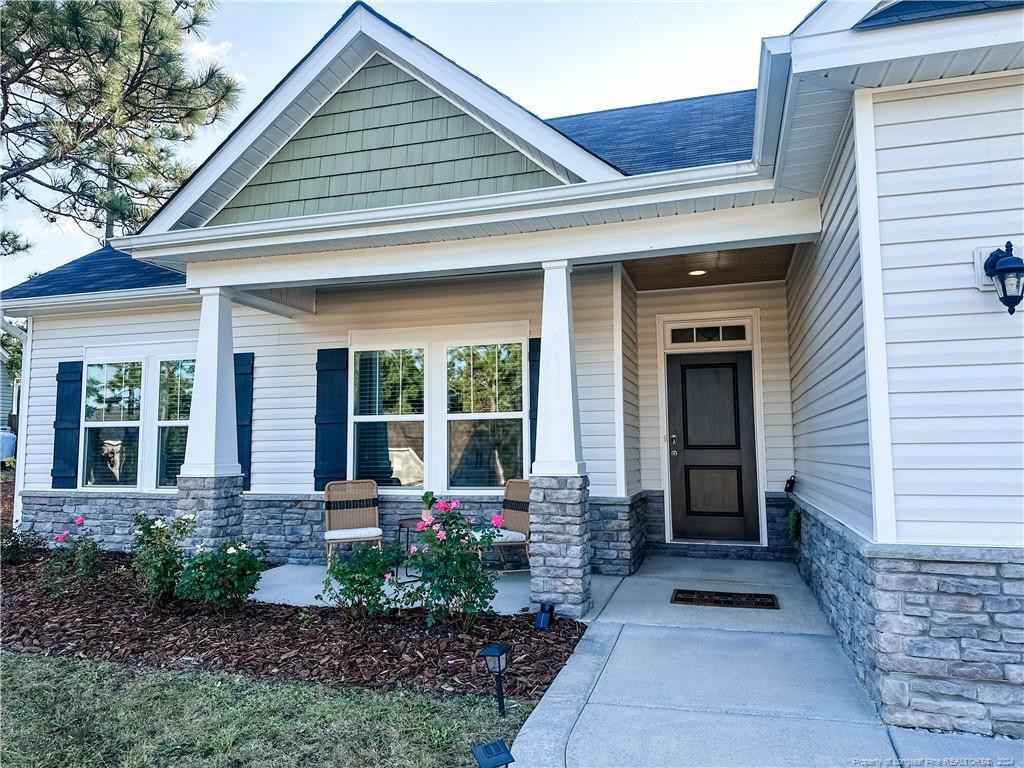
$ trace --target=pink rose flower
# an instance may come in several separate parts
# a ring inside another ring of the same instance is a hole
[[[476,524],[477,522],[477,518],[475,517],[470,517],[468,520],[470,524]]]
[[[414,554],[418,552],[418,547],[415,545],[411,545],[410,547],[410,551],[413,555]]]
[[[384,579],[385,583],[390,583],[390,582],[392,578],[392,572],[388,572],[384,575]]]
[[[459,509],[461,505],[460,501],[457,499],[455,499],[450,502],[450,508],[453,509]]]
[[[432,528],[435,532],[439,531],[443,528],[442,527],[441,523],[436,523],[432,526]]]
[[[450,503],[442,500],[437,502],[436,506],[438,510],[442,512],[446,512],[451,511],[452,507]]]
[[[436,534],[436,536],[439,541],[444,541],[447,537],[447,533],[443,530],[439,530]]]
[[[434,516],[433,515],[429,515],[423,519],[426,526],[430,526],[434,524],[435,520]]]
[[[59,534],[54,537],[56,542],[61,543],[65,541],[70,535],[70,532],[67,530]]]
[[[417,531],[421,532],[425,530],[427,526],[427,525],[426,521],[422,520],[417,523]]]
[[[79,516],[74,519],[74,523],[79,526],[83,524],[85,520],[84,516]]]
[[[491,519],[492,525],[496,528],[501,528],[504,524],[505,520],[503,516],[499,514],[495,514]]]

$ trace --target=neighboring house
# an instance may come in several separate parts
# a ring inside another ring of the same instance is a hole
[[[333,478],[376,478],[385,529],[417,510],[423,488],[464,499],[471,509],[496,498],[508,477],[533,477],[532,597],[578,617],[590,607],[590,572],[630,574],[648,552],[741,558],[791,558],[786,529],[791,506],[803,511],[799,563],[888,722],[1019,735],[1024,524],[1024,317],[1008,314],[977,265],[1007,240],[1024,249],[1024,10],[1021,3],[867,3],[825,1],[790,35],[763,41],[758,89],[542,120],[361,3],[354,5],[140,232],[3,293],[4,312],[29,317],[23,435],[17,467],[21,526],[49,532],[82,511],[108,546],[127,547],[132,509],[198,511],[205,541],[241,535],[268,543],[273,559],[306,562],[323,558],[321,490]]]

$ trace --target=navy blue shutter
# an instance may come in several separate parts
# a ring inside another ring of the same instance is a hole
[[[316,392],[314,489],[321,492],[329,481],[346,480],[347,466],[348,382],[349,348],[318,349],[316,369],[318,374]]]
[[[251,462],[254,353],[234,353],[235,392],[238,460],[243,474],[243,490],[251,490]]]
[[[79,361],[58,363],[56,410],[54,426],[54,442],[53,463],[51,472],[52,488],[67,489],[78,488],[79,440],[81,424],[83,362]]]
[[[529,393],[530,405],[529,409],[530,431],[530,451],[531,461],[536,459],[537,414],[539,391],[539,375],[541,342],[541,338],[529,338]],[[530,468],[524,467],[524,473],[529,476]]]

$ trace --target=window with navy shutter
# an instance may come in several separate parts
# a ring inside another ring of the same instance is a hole
[[[321,492],[329,481],[346,479],[348,436],[347,432],[349,399],[348,391],[349,348],[318,349],[316,368],[317,385],[316,390],[314,489]]]
[[[80,360],[58,363],[56,412],[54,426],[54,447],[52,471],[52,488],[77,488],[78,480],[79,439],[82,401],[82,382],[83,364]]]
[[[243,490],[251,490],[251,461],[254,361],[254,353],[235,353],[234,357],[235,391],[238,459],[243,475]]]

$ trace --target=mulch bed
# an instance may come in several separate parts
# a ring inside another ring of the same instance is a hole
[[[558,618],[547,631],[534,630],[531,614],[482,616],[465,632],[456,627],[426,627],[420,610],[403,611],[385,620],[359,621],[338,608],[249,603],[239,610],[218,614],[198,604],[178,600],[167,606],[152,606],[134,584],[128,556],[106,555],[100,575],[78,592],[57,598],[50,595],[33,564],[2,567],[0,639],[5,649],[161,667],[194,667],[268,677],[286,677],[355,687],[461,693],[493,693],[493,682],[477,652],[492,642],[508,642],[513,648],[504,681],[507,694],[525,700],[539,699],[565,663],[586,627],[578,622]]]

